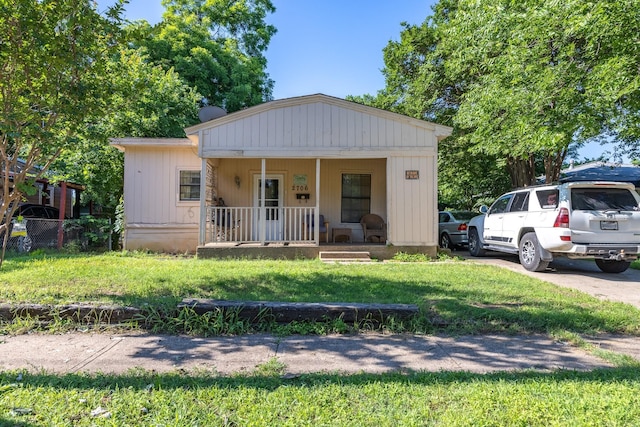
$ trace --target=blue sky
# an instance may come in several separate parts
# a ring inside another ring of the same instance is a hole
[[[419,24],[432,13],[431,7],[437,0],[397,0],[392,2],[388,0],[272,0],[277,11],[266,19],[279,30],[272,39],[266,54],[268,62],[267,71],[274,82],[273,97],[277,99],[320,93],[341,98],[351,95],[375,94],[384,87],[382,50],[390,40],[398,40],[402,28],[400,23]],[[126,7],[126,18],[130,20],[144,19],[153,24],[161,20],[164,10],[160,0],[131,0]],[[596,157],[608,148],[595,144],[591,144],[580,151],[581,157]],[[98,0],[99,8],[104,8],[114,2],[111,0]]]
[[[272,0],[277,12],[266,19],[279,30],[272,39],[266,54],[268,62],[267,72],[275,83],[273,94],[275,99],[319,93],[343,98],[348,95],[374,94],[384,87],[382,50],[390,40],[398,40],[401,30],[401,22],[419,24],[432,13],[431,6],[435,0],[399,0],[392,2],[386,0]],[[126,17],[131,20],[144,19],[151,23],[159,22],[164,11],[160,0],[131,0],[126,7]],[[99,7],[105,7],[114,2],[107,0],[98,0]]]

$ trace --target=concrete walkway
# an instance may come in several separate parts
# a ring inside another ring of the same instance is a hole
[[[142,368],[159,372],[181,371],[192,372],[203,369],[223,375],[242,372],[250,373],[260,366],[275,359],[284,365],[287,375],[320,372],[359,373],[379,373],[397,371],[466,371],[480,373],[521,370],[548,371],[562,369],[583,371],[611,367],[608,363],[584,351],[541,335],[527,336],[464,336],[456,338],[433,336],[365,334],[356,335],[302,336],[276,337],[268,335],[250,335],[231,337],[199,338],[142,334],[128,334],[118,335],[83,333],[72,333],[61,335],[38,334],[0,337],[0,370],[24,369],[35,372],[43,371],[59,373],[91,372],[122,373],[133,368]],[[640,339],[608,337],[608,341],[594,340],[594,344],[640,358]]]

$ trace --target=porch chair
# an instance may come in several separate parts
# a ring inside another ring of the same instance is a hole
[[[360,222],[362,226],[364,237],[364,241],[366,242],[372,237],[377,237],[380,241],[385,242],[387,237],[387,226],[383,219],[379,216],[375,214],[366,214],[361,218]]]
[[[314,237],[314,226],[315,216],[307,214],[305,218],[305,223],[304,221],[303,227],[306,231],[308,233],[307,236]],[[325,220],[324,215],[320,214],[319,217],[319,224],[320,222],[319,230],[320,234],[324,233],[325,235],[326,243],[329,243],[329,232],[328,234],[329,226],[329,222]]]

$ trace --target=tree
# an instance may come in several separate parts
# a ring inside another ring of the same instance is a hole
[[[198,119],[197,105],[201,96],[186,84],[172,69],[168,71],[149,63],[139,50],[123,49],[118,55],[111,59],[107,65],[112,89],[108,99],[108,109],[99,117],[88,118],[78,144],[63,152],[53,167],[57,172],[64,173],[64,178],[85,184],[87,189],[82,195],[84,203],[91,201],[99,205],[108,212],[113,213],[122,195],[123,181],[123,163],[122,154],[109,145],[109,138],[136,137],[184,137],[184,128],[196,123]]]
[[[383,51],[385,66],[383,72],[387,86],[375,96],[349,97],[353,101],[454,127],[453,135],[438,145],[438,181],[439,203],[441,208],[469,209],[487,202],[511,188],[505,164],[494,155],[472,152],[464,138],[466,130],[454,125],[454,120],[467,82],[450,80],[445,70],[446,61],[438,49],[441,34],[437,28],[454,9],[451,2],[441,1],[436,5],[436,15],[415,26],[405,24],[399,41],[390,41]]]
[[[425,117],[454,126],[454,135],[441,145],[441,170],[447,170],[447,145],[455,147],[455,168],[461,169],[458,160],[471,157],[483,159],[488,169],[495,166],[508,172],[512,187],[532,185],[541,172],[549,182],[555,180],[569,150],[593,139],[614,139],[627,144],[627,149],[639,146],[640,98],[640,14],[634,12],[640,7],[638,0],[604,0],[552,2],[540,0],[525,0],[518,2],[507,0],[442,0],[435,6],[434,15],[418,26],[405,26],[399,42],[391,42],[385,49],[385,75],[387,83],[383,96],[393,98],[397,108],[417,117]],[[467,173],[469,163],[462,166]]]
[[[2,203],[0,207],[0,233],[4,234],[1,264],[9,234],[7,230],[18,204],[35,179],[42,177],[52,163],[65,148],[73,146],[88,114],[103,111],[106,106],[104,100],[109,88],[106,64],[116,46],[123,1],[120,0],[103,15],[98,14],[90,0],[0,0],[0,106],[2,113],[0,120],[0,170],[2,174]]]
[[[160,65],[166,70],[173,68],[181,78],[202,95],[202,104],[221,106],[230,112],[258,104],[271,99],[273,83],[266,73],[266,59],[263,54],[277,29],[265,22],[266,14],[276,11],[270,0],[162,0],[166,10],[162,22],[153,27],[145,23],[137,23],[138,41],[136,45],[142,47],[152,63]]]
[[[270,99],[272,82],[265,77],[266,61],[262,55],[275,29],[263,23],[266,13],[274,10],[270,2],[261,0],[225,1],[180,0],[162,2],[167,9],[162,22],[155,26],[141,20],[124,26],[127,44],[119,47],[120,51],[107,64],[110,76],[111,92],[107,102],[109,110],[99,116],[88,118],[83,132],[79,137],[82,142],[71,150],[65,150],[54,167],[66,178],[87,185],[82,195],[82,203],[93,202],[101,206],[103,213],[110,214],[114,212],[122,194],[123,166],[122,154],[109,145],[109,138],[130,137],[184,137],[184,128],[198,123],[197,109],[199,105],[210,103],[222,106],[232,111]]]
[[[637,116],[637,105],[640,58],[637,47],[630,49],[624,45],[630,42],[622,34],[632,35],[637,42],[640,19],[635,11],[640,5],[638,1],[591,1],[575,0],[560,2],[529,0],[517,2],[494,0],[480,2],[460,0],[450,20],[441,26],[442,36],[439,48],[447,59],[447,72],[452,80],[474,78],[466,88],[454,123],[468,131],[467,138],[474,151],[495,155],[505,159],[514,186],[532,185],[536,182],[538,161],[542,164],[547,183],[556,180],[571,144],[579,146],[592,139],[623,132],[623,128],[614,130],[612,126],[625,120],[625,130],[637,129],[622,117]]]

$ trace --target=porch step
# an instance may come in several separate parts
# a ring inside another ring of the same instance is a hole
[[[320,260],[324,262],[371,262],[370,252],[360,251],[320,251],[319,256]]]

